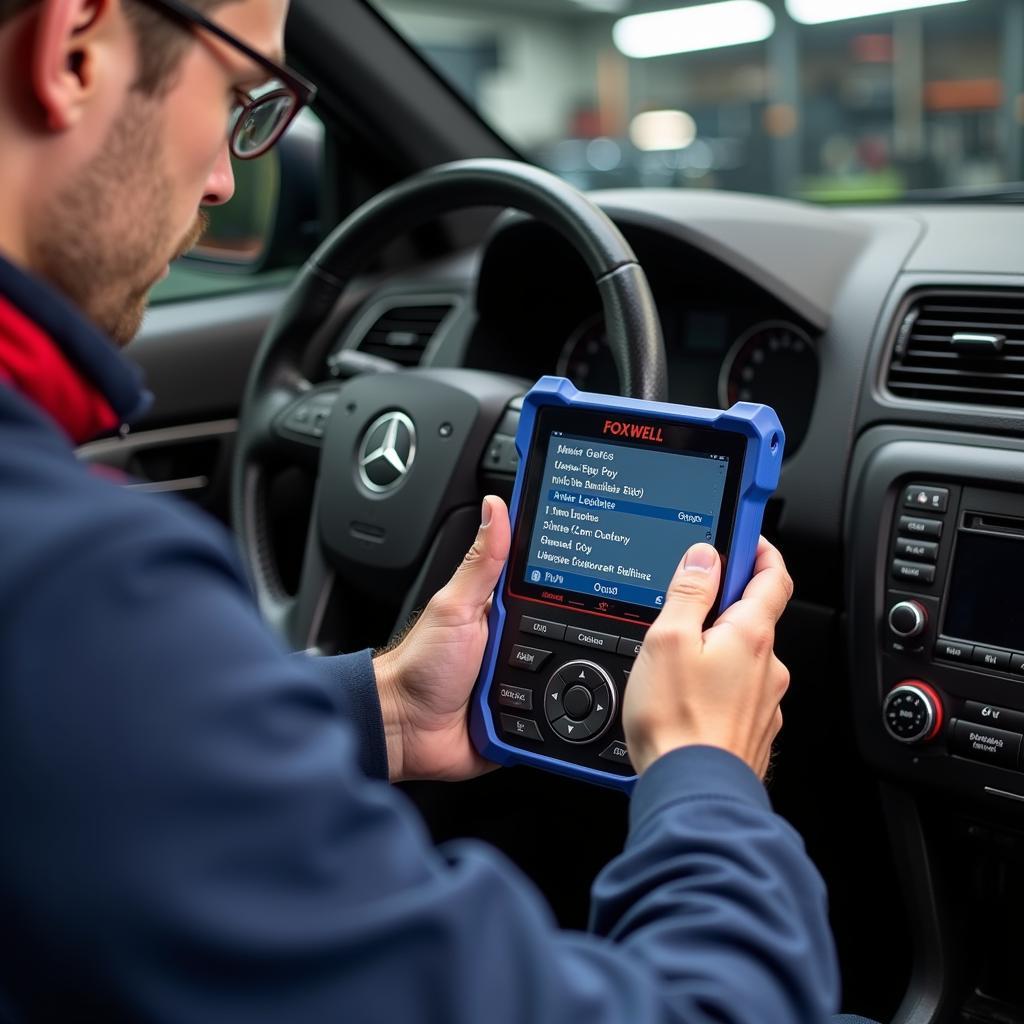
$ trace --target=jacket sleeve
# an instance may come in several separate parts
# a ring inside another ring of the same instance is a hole
[[[336,702],[339,712],[353,727],[357,741],[357,759],[360,768],[369,778],[387,780],[389,776],[386,742],[378,689],[372,661],[372,652],[368,649],[357,653],[327,657],[314,657],[301,653],[293,656],[305,662],[309,669],[319,677]]]
[[[54,564],[0,626],[15,631],[46,621],[55,630],[52,644],[13,644],[0,717],[0,805],[5,823],[0,849],[5,944],[0,970],[13,1017],[117,1021],[322,1024],[333,1021],[417,1024],[621,1024],[820,1021],[837,1002],[837,981],[822,884],[794,832],[772,813],[759,782],[739,761],[719,751],[693,747],[668,755],[649,769],[636,788],[628,846],[595,883],[591,934],[559,932],[536,889],[495,851],[470,841],[436,849],[402,794],[359,770],[359,742],[320,673],[285,653],[257,618],[244,582],[220,539],[151,511],[147,519],[106,523],[54,554]]]

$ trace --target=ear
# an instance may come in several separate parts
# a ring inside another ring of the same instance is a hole
[[[120,11],[116,0],[42,0],[31,58],[31,80],[36,99],[42,109],[47,126],[54,132],[64,131],[75,125],[83,115],[85,106],[96,85],[97,44],[108,29],[111,18]]]

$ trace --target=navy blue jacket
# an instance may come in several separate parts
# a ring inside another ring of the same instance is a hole
[[[220,527],[180,501],[125,490],[83,468],[59,423],[2,372],[14,332],[0,313],[0,1019],[308,1024],[333,1021],[452,1024],[820,1021],[836,1008],[837,976],[823,885],[794,830],[772,812],[763,786],[742,762],[719,749],[692,747],[664,756],[642,776],[632,801],[628,845],[594,882],[590,933],[560,932],[536,889],[494,850],[470,841],[434,848],[411,805],[386,782],[386,755],[369,653],[318,660],[288,654],[260,620],[229,538]],[[0,261],[0,303],[20,309],[48,335],[83,380],[104,395],[120,418],[140,403],[138,379],[119,353],[53,292]]]

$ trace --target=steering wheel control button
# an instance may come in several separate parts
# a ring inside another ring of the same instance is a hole
[[[574,720],[568,716],[563,717],[550,723],[553,730],[562,738],[570,742],[577,743],[584,742],[592,737],[586,722]]]
[[[621,741],[613,741],[600,753],[599,758],[618,764],[627,765],[631,765],[626,744]]]
[[[484,471],[514,474],[518,468],[518,455],[513,437],[495,435],[492,439],[485,454],[482,467]]]
[[[582,721],[589,715],[593,705],[593,700],[590,690],[581,685],[574,685],[564,692],[563,701],[563,708],[566,715],[573,720]]]
[[[503,706],[528,711],[533,709],[533,693],[531,689],[504,684],[498,687],[498,703]]]
[[[503,731],[507,734],[521,738],[540,742],[544,741],[536,722],[530,719],[503,713],[500,716]]]
[[[963,717],[974,723],[1013,731],[1024,734],[1024,713],[974,701],[967,701],[964,708]]]
[[[566,628],[564,624],[523,616],[520,622],[520,632],[540,636],[553,640],[562,640],[565,636]]]
[[[975,646],[973,654],[973,660],[975,664],[999,671],[1010,671],[1010,652]]]
[[[515,645],[511,651],[508,666],[532,672],[537,671],[550,656],[553,652],[521,645]]]
[[[620,638],[614,635],[575,627],[567,627],[564,639],[569,643],[588,648],[615,652]]]
[[[935,571],[935,566],[895,559],[892,564],[892,574],[894,579],[905,582],[909,581],[926,584],[934,583]]]
[[[945,488],[911,485],[905,490],[903,500],[904,507],[933,512],[943,513],[947,510],[949,498],[949,490]]]
[[[955,721],[951,741],[951,750],[955,754],[1009,768],[1018,768],[1022,738],[1021,734],[986,725],[962,721]]]
[[[906,516],[901,516],[899,520],[898,529],[899,534],[909,537],[925,538],[937,540],[941,537],[943,522],[935,519]]]
[[[927,610],[917,601],[908,600],[899,602],[890,609],[888,617],[889,628],[896,636],[906,639],[917,637],[923,633],[927,624]]]
[[[1018,654],[1014,654],[1011,658],[1011,671],[1018,674],[1024,674],[1024,655]]]
[[[895,554],[901,558],[933,563],[937,561],[939,546],[936,542],[904,538],[899,538],[896,542]]]
[[[907,744],[922,742],[932,739],[941,729],[943,713],[941,700],[935,690],[927,684],[913,679],[898,685],[887,694],[883,702],[883,724],[891,736],[898,741]]]
[[[637,658],[642,645],[643,640],[633,640],[624,637],[619,640],[617,651],[618,654],[631,658]]]
[[[286,410],[279,423],[286,430],[292,433],[318,439],[323,436],[326,423],[331,414],[337,393],[336,389],[304,396]]]
[[[963,644],[955,641],[940,638],[935,645],[935,657],[944,660],[962,662],[971,662],[973,658],[974,647],[970,644]]]

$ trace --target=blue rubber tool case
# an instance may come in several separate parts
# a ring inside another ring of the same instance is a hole
[[[546,375],[525,396],[516,439],[519,461],[510,510],[515,538],[519,522],[522,501],[538,413],[551,406],[634,416],[743,435],[747,442],[740,477],[720,603],[721,610],[736,600],[741,594],[752,573],[766,502],[777,486],[783,456],[784,433],[775,411],[766,406],[741,402],[724,411],[580,392],[568,379]],[[638,777],[599,770],[506,743],[500,737],[489,702],[507,616],[504,595],[512,562],[510,558],[496,589],[489,619],[489,637],[470,708],[470,729],[473,742],[484,757],[503,765],[525,764],[628,792]]]

